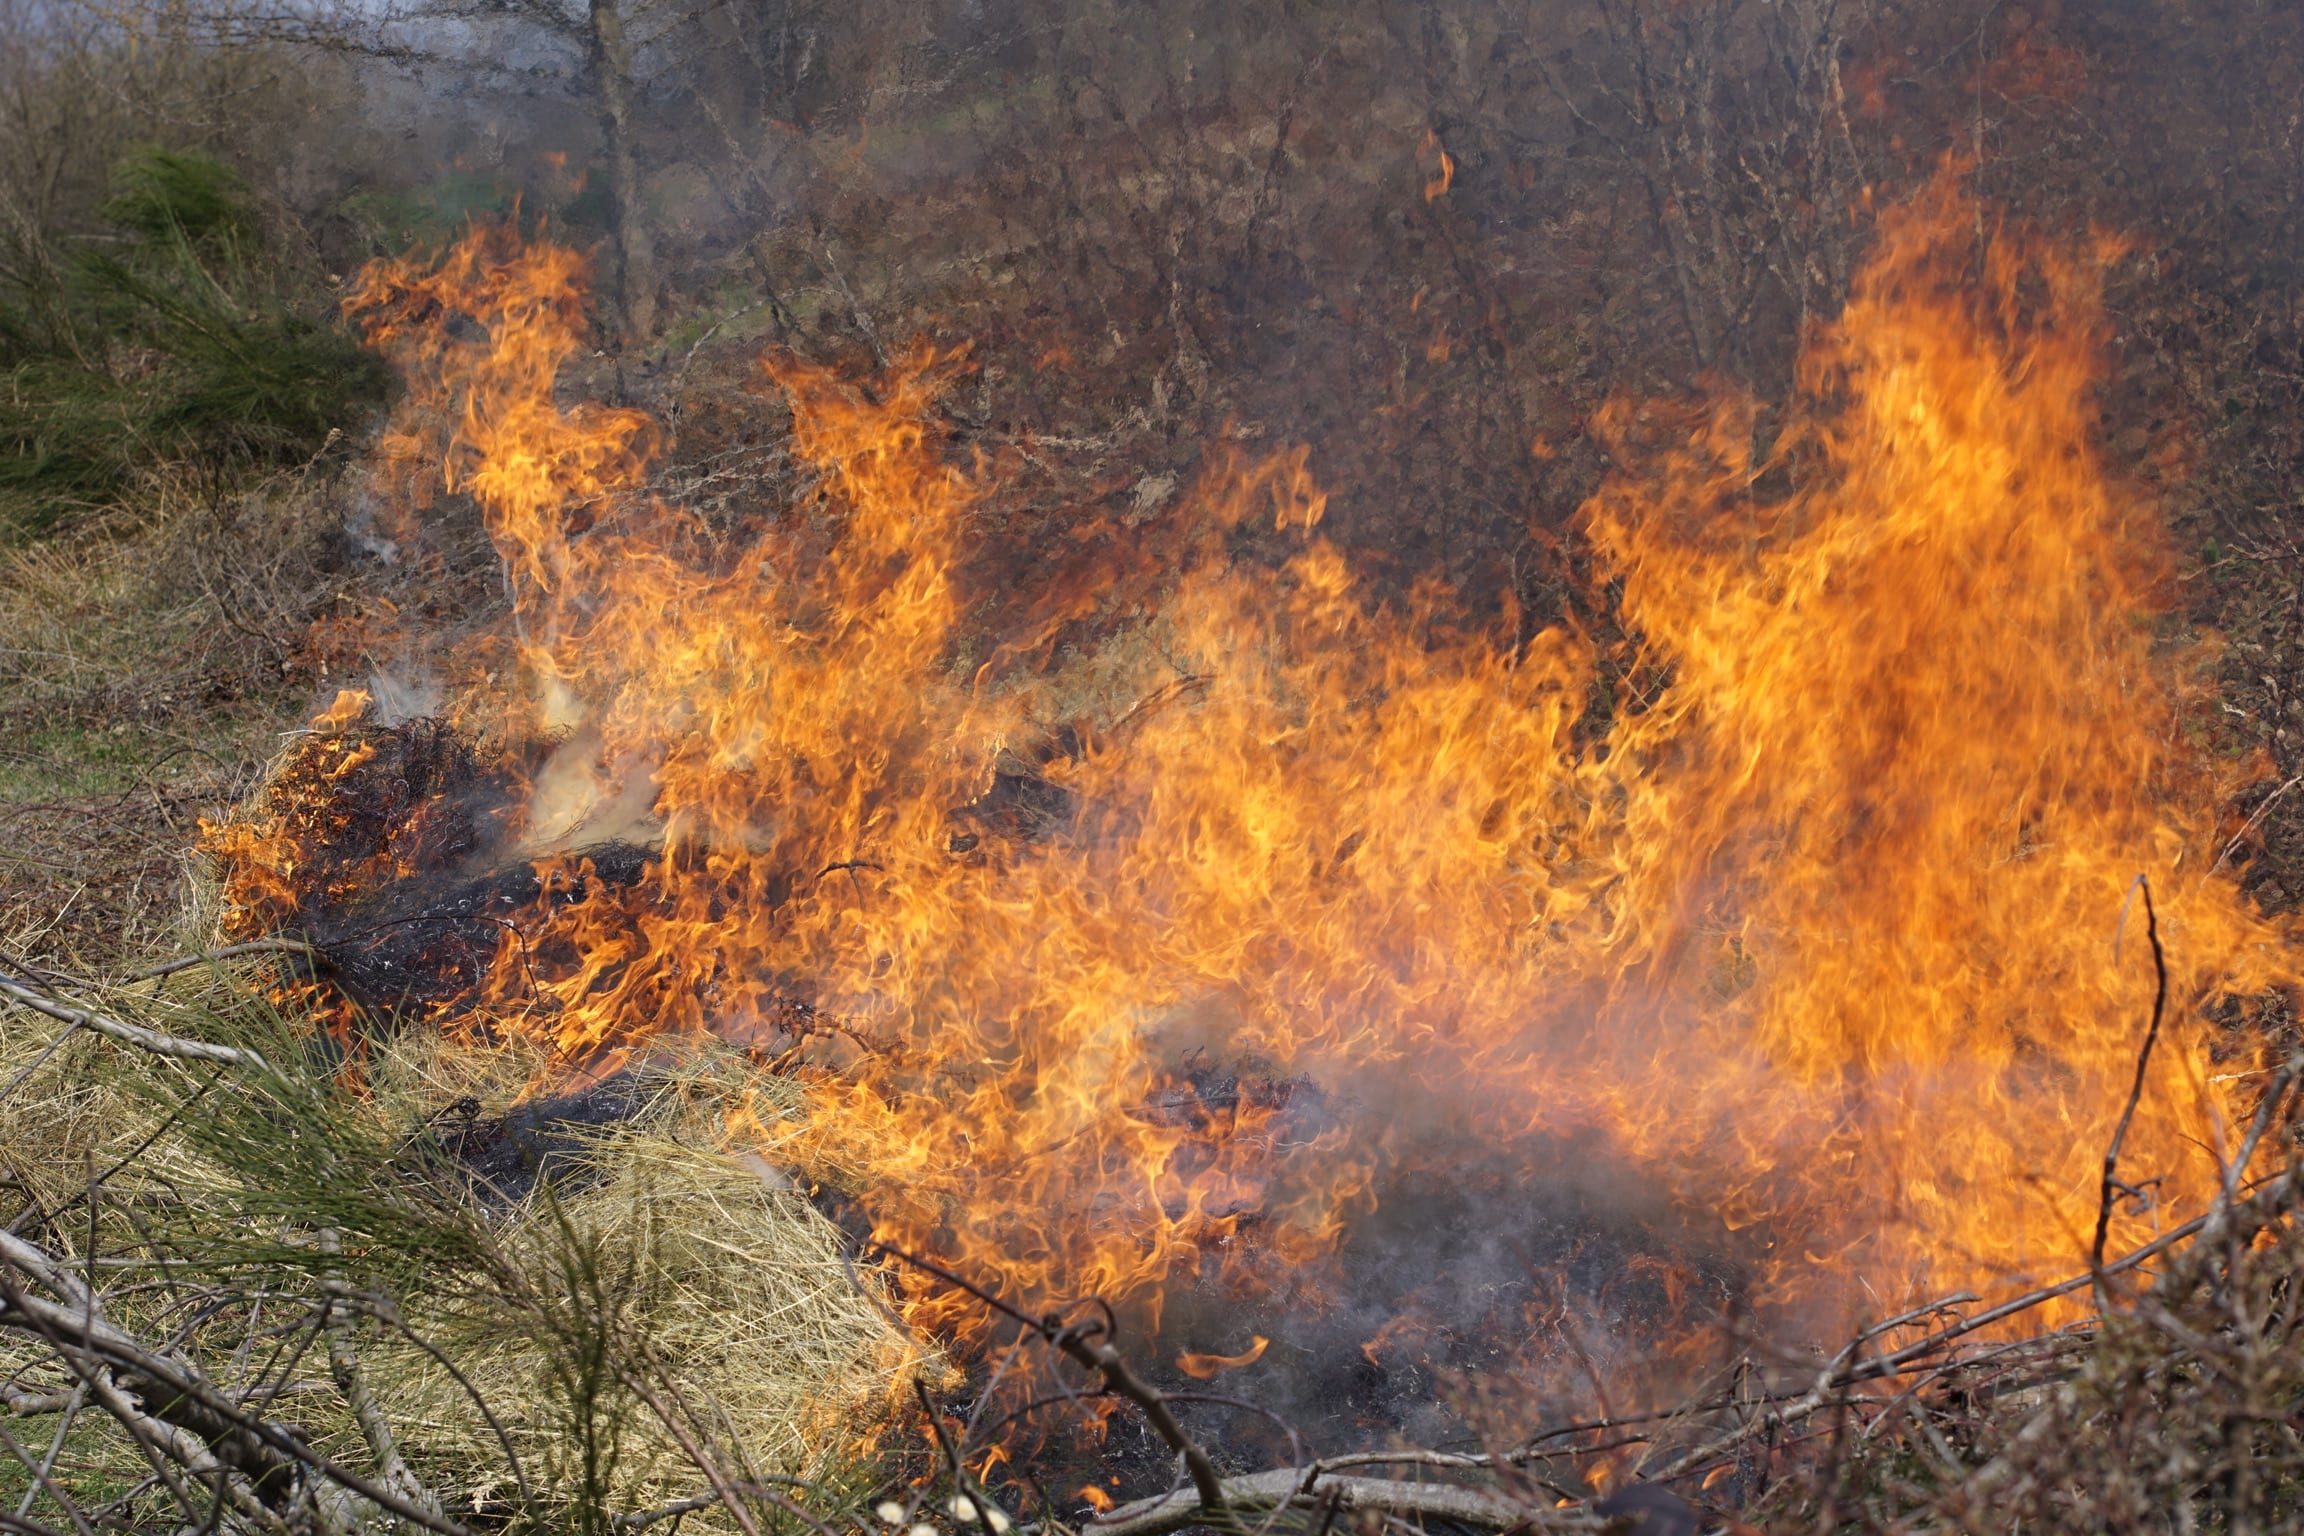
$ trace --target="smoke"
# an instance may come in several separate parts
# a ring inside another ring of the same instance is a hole
[[[345,537],[355,549],[389,569],[398,566],[402,556],[401,541],[385,534],[377,525],[377,504],[374,497],[364,492],[355,498],[353,512],[344,525]]]
[[[444,685],[431,668],[419,662],[410,661],[371,669],[365,685],[371,701],[369,718],[386,729],[439,714],[445,697]]]
[[[578,728],[554,747],[534,776],[525,806],[522,853],[532,855],[615,842],[654,845],[660,842],[664,824],[654,813],[655,784],[650,764],[628,761],[610,764],[602,760],[603,743],[597,730]]]

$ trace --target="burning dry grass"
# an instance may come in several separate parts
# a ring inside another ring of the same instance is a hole
[[[1624,465],[1580,515],[1622,649],[1575,627],[1485,623],[1434,582],[1387,598],[1322,533],[1328,498],[1302,451],[1211,457],[1199,488],[1144,547],[1011,605],[1007,633],[980,635],[974,512],[1003,466],[953,453],[938,406],[960,366],[923,350],[873,382],[771,359],[792,408],[796,500],[717,530],[646,486],[654,423],[555,391],[582,334],[581,266],[569,252],[484,231],[435,261],[372,266],[349,304],[410,379],[382,485],[412,527],[443,490],[470,492],[505,563],[514,622],[471,647],[439,725],[492,763],[490,817],[396,769],[409,744],[348,693],[261,808],[214,834],[235,934],[296,929],[342,950],[363,924],[469,917],[419,904],[477,858],[530,876],[439,1007],[464,1028],[545,1038],[573,1059],[687,1033],[788,1045],[810,1098],[808,1156],[852,1174],[880,1237],[941,1253],[1003,1293],[1056,1300],[1090,1291],[1156,1319],[1171,1288],[1268,1294],[1333,1261],[1403,1179],[1494,1157],[1533,1172],[1581,1141],[1710,1230],[1706,1246],[1795,1331],[1878,1298],[1899,1307],[1955,1285],[2008,1295],[2063,1266],[2097,1217],[2097,1160],[2128,1089],[2147,971],[2113,941],[2140,873],[2170,926],[2176,1023],[2137,1104],[2128,1155],[2155,1192],[2111,1211],[2116,1241],[2205,1199],[2234,1106],[2218,1086],[2253,1037],[2212,1024],[2293,981],[2290,950],[2222,872],[2239,830],[2224,809],[2257,768],[2193,749],[2174,728],[2196,668],[2153,641],[2168,561],[2158,512],[2107,475],[2092,450],[2106,246],[2010,229],[1978,249],[1979,213],[1951,176],[1887,218],[1843,316],[1814,333],[1791,399],[1617,406],[1604,421]],[[1058,716],[1095,666],[1053,653],[1083,616],[1135,601],[1168,639],[1134,706]],[[964,1326],[931,1291],[920,1316]],[[382,830],[343,848],[338,822]],[[609,843],[638,867],[608,879]]]
[[[482,234],[434,266],[373,268],[357,298],[416,382],[379,481],[412,542],[429,497],[469,489],[502,556],[514,621],[467,646],[444,719],[393,725],[348,691],[239,822],[213,830],[233,937],[287,930],[394,983],[325,1013],[343,1031],[407,1004],[421,1022],[353,1057],[182,992],[132,1005],[181,1034],[236,1020],[315,1095],[240,1105],[111,1075],[59,1098],[53,1141],[86,1162],[106,1115],[159,1131],[86,1248],[280,1277],[284,1297],[378,1296],[461,1371],[392,1331],[362,1341],[361,1368],[424,1483],[479,1516],[521,1482],[587,1521],[745,1482],[809,1475],[916,1361],[847,1278],[830,1228],[730,1139],[843,1181],[884,1239],[934,1253],[1021,1307],[1107,1301],[1132,1322],[1263,1307],[1279,1343],[1155,1334],[1260,1386],[1320,1352],[1419,1384],[1472,1360],[1493,1379],[1587,1370],[1602,1401],[1645,1367],[1594,1367],[1572,1334],[1602,1328],[1683,1380],[1749,1343],[1721,1397],[1562,1435],[1563,1450],[1411,1463],[1501,1475],[1514,1522],[1552,1519],[1515,1477],[1657,1476],[1809,1523],[1974,1523],[2006,1503],[2040,1522],[2126,1519],[2158,1498],[2253,1520],[2288,1496],[2255,1429],[2292,1401],[2286,1190],[2140,1293],[2106,1290],[2118,1321],[2099,1336],[2073,1283],[1971,1324],[1948,1302],[1846,1348],[1808,1390],[1775,1352],[1960,1285],[2003,1298],[2081,1259],[2233,1205],[2226,1167],[2264,1035],[2248,1009],[2295,977],[2289,933],[2250,910],[2221,871],[2248,834],[2225,810],[2251,770],[2182,742],[2187,663],[2152,638],[2167,556],[2153,509],[2110,482],[2088,449],[2102,252],[2011,235],[1973,271],[1972,213],[1946,186],[1893,219],[1844,319],[1815,337],[1800,396],[1763,426],[1749,401],[1613,413],[1626,468],[1582,523],[1635,644],[1613,654],[1568,625],[1500,640],[1432,586],[1387,603],[1318,532],[1326,502],[1301,453],[1214,466],[1166,545],[1010,608],[1035,621],[1006,649],[969,632],[971,510],[994,463],[956,464],[935,409],[950,368],[924,355],[869,387],[785,360],[794,500],[722,527],[644,491],[648,421],[555,393],[583,312],[573,257]],[[1482,1285],[1499,1245],[1438,1248],[1436,1187],[1489,1227],[1543,1226],[1521,1185],[1567,1186],[1568,1159],[1603,1161],[1661,1211],[1633,1247],[1531,1240]],[[1035,655],[1116,595],[1161,611],[1089,658]],[[906,1303],[991,1354],[979,1301],[945,1275]],[[391,1466],[342,1379],[316,1443]],[[1115,1381],[1081,1332],[1012,1311],[1006,1321]],[[2140,1073],[2135,1045],[2157,961],[2170,1030]],[[1612,1271],[1592,1296],[1543,1289],[1587,1251]],[[2106,1503],[2073,1490],[2093,1456],[2132,1464]],[[1284,1506],[1311,1486],[1268,1472],[1239,1492]],[[1169,1530],[1194,1511],[1153,1508],[1118,1524]],[[39,1208],[74,1199],[67,1155]],[[766,1072],[712,1038],[775,1048]],[[2148,1438],[2190,1447],[2133,1472]],[[1297,543],[1256,553],[1253,524]]]
[[[0,1138],[21,1234],[93,1275],[106,1314],[245,1403],[296,1425],[317,1451],[357,1465],[371,1452],[348,1371],[383,1417],[406,1464],[456,1519],[563,1519],[584,1527],[702,1491],[693,1445],[701,1439],[742,1481],[801,1487],[824,1509],[850,1497],[896,1389],[926,1363],[847,1268],[835,1228],[769,1166],[726,1150],[725,1105],[771,1113],[790,1093],[724,1050],[657,1056],[571,1102],[522,1104],[537,1064],[523,1052],[462,1046],[429,1031],[403,1032],[348,1067],[326,1041],[249,1001],[249,961],[187,969],[155,986],[69,988],[117,1019],[179,1039],[230,1041],[293,1067],[281,1076],[152,1056],[15,1007],[0,1015]],[[74,1409],[55,1477],[90,1507],[135,1485],[147,1470],[121,1425]],[[45,1432],[74,1380],[35,1332],[0,1335],[0,1376]],[[338,1324],[323,1325],[315,1305],[333,1298]]]
[[[354,1072],[324,1048],[300,1085],[133,1050],[14,1007],[0,1016],[0,1140],[21,1234],[96,1283],[101,1312],[346,1467],[368,1469],[377,1452],[352,1403],[381,1407],[402,1460],[456,1522],[614,1529],[613,1516],[679,1509],[715,1528],[736,1528],[697,1481],[696,1436],[737,1486],[776,1491],[840,1528],[865,1528],[859,1461],[907,1368],[926,1368],[854,1285],[835,1233],[771,1166],[725,1151],[731,1106],[764,1123],[799,1107],[791,1088],[724,1050],[659,1055],[530,1119],[512,1157],[500,1136],[543,1062],[523,1047],[477,1049],[419,1030],[383,1042]],[[2304,1248],[2294,1228],[2304,1184],[2284,1106],[2301,1057],[2270,1083],[2253,1174],[2235,1166],[2231,1195],[2145,1267],[2117,1260],[2100,1281],[2109,1310],[2044,1333],[1930,1347],[1928,1330],[1966,1328],[1957,1302],[1814,1362],[1753,1363],[1682,1407],[1579,1429],[1496,1420],[1487,1457],[1403,1450],[1226,1481],[1239,1510],[1278,1533],[1330,1526],[1341,1507],[1416,1509],[1478,1528],[1616,1529],[1552,1506],[1554,1488],[1659,1475],[1703,1505],[1781,1532],[2275,1532],[2304,1518],[2304,1455],[2291,1426],[2304,1392]],[[73,1380],[36,1333],[11,1328],[0,1353],[13,1439],[81,1509],[136,1520],[137,1498],[159,1497],[122,1424],[71,1402]],[[156,985],[69,988],[129,1025],[287,1060],[318,1041],[246,1001],[270,977],[239,962],[192,967]],[[1177,1494],[1113,1512],[1113,1531],[1171,1531],[1201,1521]],[[690,1445],[653,1415],[648,1396],[677,1398]],[[428,1150],[471,1181],[446,1189]],[[1386,1483],[1386,1465],[1434,1482]],[[352,1075],[358,1094],[313,1094]]]

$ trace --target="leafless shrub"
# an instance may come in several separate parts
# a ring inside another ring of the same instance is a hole
[[[1699,369],[1727,365],[1746,379],[1782,376],[1785,340],[1795,340],[1812,317],[1836,309],[1853,267],[1855,225],[1850,218],[1870,178],[1849,120],[1841,59],[1850,46],[1844,0],[1796,0],[1754,7],[1737,0],[1667,5],[1641,0],[1597,0],[1604,47],[1550,68],[1547,78],[1580,127],[1602,139],[1639,181],[1670,268],[1690,351]],[[1762,351],[1774,351],[1768,374],[1758,368]]]

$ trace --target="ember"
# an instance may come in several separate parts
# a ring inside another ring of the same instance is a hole
[[[1213,471],[1142,629],[1059,666],[1032,636],[972,634],[968,515],[997,466],[955,467],[932,406],[959,364],[922,351],[870,386],[778,358],[809,492],[725,538],[639,488],[654,429],[636,414],[554,402],[584,297],[569,253],[482,232],[440,262],[371,267],[352,306],[412,380],[399,432],[485,509],[514,594],[505,670],[473,678],[441,722],[384,731],[334,710],[246,820],[212,832],[244,935],[294,928],[403,977],[364,995],[478,1033],[540,1033],[592,1074],[670,1034],[715,1032],[772,1049],[807,1083],[806,1112],[739,1120],[753,1146],[858,1200],[875,1235],[1033,1308],[1094,1294],[1158,1333],[1187,1376],[1376,1371],[1382,1391],[1317,1380],[1313,1408],[1373,1433],[1404,1423],[1438,1372],[1589,1368],[1608,1341],[1668,1361],[1738,1308],[1795,1337],[1965,1286],[1992,1295],[2083,1261],[2155,981],[2128,893],[2145,876],[2169,948],[2171,1013],[2124,1145],[2116,1240],[2190,1217],[2214,1189],[2228,1110],[2201,1005],[2287,985],[2290,954],[2220,872],[2221,810],[2248,770],[2191,749],[2176,722],[2189,656],[2158,651],[2149,622],[2166,554],[2152,511],[2106,481],[2089,449],[2100,253],[2009,237],[1973,272],[1975,210],[1944,185],[1892,216],[1842,318],[1811,336],[1799,396],[1774,417],[1741,400],[1617,407],[1605,424],[1626,466],[1581,516],[1635,648],[1620,655],[1566,625],[1521,641],[1432,586],[1388,605],[1318,533],[1326,503],[1301,454]],[[922,1283],[913,1320],[965,1340],[984,1327],[972,1300]],[[1254,518],[1299,540],[1277,569],[1228,553],[1227,532]],[[433,922],[457,936],[379,952],[362,933]]]

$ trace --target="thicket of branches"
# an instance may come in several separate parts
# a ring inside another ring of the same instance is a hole
[[[1981,195],[2064,226],[2091,221],[2136,234],[2110,437],[2147,471],[2171,435],[2198,442],[2220,549],[2273,550],[2263,519],[2294,500],[2293,385],[2304,363],[2297,285],[2297,17],[2283,8],[2220,0],[2129,10],[1912,1],[1376,0],[1130,8],[1077,0],[826,8],[810,0],[418,1],[396,6],[201,4],[100,9],[77,0],[20,0],[0,24],[12,129],[0,183],[14,265],[35,271],[93,232],[119,160],[138,142],[215,154],[245,177],[284,249],[311,255],[293,302],[324,316],[328,275],[518,205],[597,249],[615,388],[686,413],[694,452],[715,451],[708,396],[766,340],[868,364],[918,331],[971,348],[981,365],[969,423],[984,438],[1032,432],[1049,482],[1014,489],[1024,521],[1097,485],[1115,518],[1156,516],[1164,487],[1226,433],[1308,443],[1335,498],[1331,530],[1405,575],[1440,571],[1466,593],[1558,599],[1553,539],[1602,466],[1584,423],[1610,391],[1672,389],[1721,372],[1769,397],[1784,381],[1806,318],[1835,308],[1875,207],[1961,156]]]

